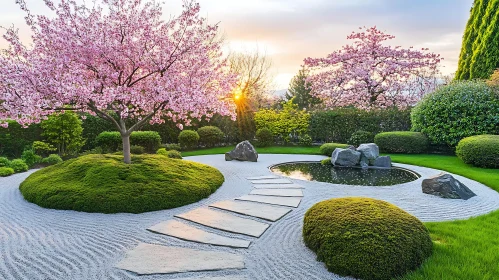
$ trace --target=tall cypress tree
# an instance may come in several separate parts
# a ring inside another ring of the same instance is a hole
[[[307,109],[307,110],[311,109],[322,102],[319,98],[311,95],[311,88],[309,88],[309,84],[307,84],[306,80],[309,74],[309,70],[303,67],[299,71],[297,75],[293,77],[292,81],[290,83],[288,91],[285,96],[285,101],[293,100],[293,104],[298,105],[299,109]]]
[[[499,45],[497,42],[497,38],[499,31],[499,0],[475,0],[471,9],[470,16],[463,37],[462,47],[456,75],[456,79],[465,80],[479,78],[487,78],[492,74],[493,70],[499,67],[499,57],[497,56],[499,49]]]

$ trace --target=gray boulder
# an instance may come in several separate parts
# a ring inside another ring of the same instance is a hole
[[[361,144],[356,150],[359,152],[372,163],[375,159],[379,157],[379,148],[376,144],[372,143],[367,143],[369,144]]]
[[[468,200],[468,199],[477,195],[471,191],[471,190],[459,181],[455,179],[452,175],[443,173],[439,173],[441,174],[423,180],[422,185],[422,189],[423,193],[439,196],[443,198],[458,199]]]
[[[377,157],[374,161],[373,166],[381,168],[391,168],[391,160],[390,156],[379,156],[381,157]]]
[[[258,156],[258,154],[256,150],[253,146],[249,141],[244,141],[238,144],[237,144],[235,148],[231,151],[226,153],[225,156],[225,160],[228,161],[236,160],[241,161],[246,161],[257,162]]]
[[[337,166],[341,166],[350,167],[358,165],[360,160],[361,154],[361,153],[351,149],[346,149],[336,148],[333,152],[332,154],[331,161],[333,165]]]

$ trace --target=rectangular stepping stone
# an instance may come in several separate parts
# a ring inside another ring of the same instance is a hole
[[[300,203],[302,198],[300,197],[280,197],[272,196],[250,195],[246,195],[235,199],[237,200],[248,201],[250,201],[264,203],[269,204],[285,206],[293,207],[297,208]]]
[[[281,179],[266,179],[256,180],[252,180],[251,183],[256,184],[292,184],[293,182],[288,179],[284,179],[280,178]]]
[[[127,253],[125,258],[116,265],[115,267],[136,273],[140,275],[161,274],[189,272],[229,269],[241,269],[245,268],[243,256],[231,253],[212,251],[204,251],[192,249],[176,247],[156,245],[144,243],[140,243],[137,247]]]
[[[257,184],[252,186],[255,188],[258,189],[301,189],[305,188],[301,185],[295,184]]]
[[[178,238],[183,240],[196,242],[220,246],[224,246],[238,248],[248,248],[250,244],[250,241],[243,240],[239,239],[231,238],[208,232],[183,223],[178,221],[172,220],[162,222],[151,227],[147,229],[153,232],[170,236]]]
[[[207,208],[198,208],[188,212],[176,216],[176,217],[191,221],[200,224],[213,228],[223,230],[229,232],[242,234],[255,237],[260,237],[270,225],[249,219],[243,218],[219,211],[212,210]]]
[[[264,175],[264,176],[248,177],[246,179],[251,180],[255,180],[272,179],[278,179],[281,177],[274,175]]]
[[[258,195],[271,196],[292,197],[303,197],[303,192],[299,189],[255,189],[250,192],[250,195]]]
[[[267,220],[274,222],[278,220],[285,215],[291,211],[291,209],[273,206],[250,202],[238,201],[222,201],[209,205],[212,207],[226,210],[241,214],[255,217]]]

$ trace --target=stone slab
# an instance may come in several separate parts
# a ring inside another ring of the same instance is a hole
[[[252,186],[255,188],[258,189],[301,189],[305,188],[301,185],[297,184],[257,184]]]
[[[250,192],[250,195],[259,195],[270,196],[291,197],[303,197],[303,192],[299,189],[255,189]]]
[[[250,195],[246,195],[235,199],[237,200],[248,201],[250,201],[264,203],[269,204],[285,206],[293,207],[297,208],[300,203],[302,198],[300,197],[278,197],[272,196]]]
[[[149,231],[174,237],[184,240],[213,245],[230,247],[237,248],[248,248],[250,244],[250,241],[243,240],[239,239],[231,238],[208,232],[175,220],[171,220],[162,222],[153,226],[148,229]]]
[[[178,247],[165,246],[143,243],[139,243],[137,247],[127,253],[125,258],[116,265],[115,267],[136,273],[140,275],[163,274],[202,271],[207,271],[227,269],[241,269],[245,268],[243,256],[231,253],[212,251],[204,251]]]
[[[291,209],[279,207],[274,206],[266,205],[259,203],[240,201],[222,201],[209,205],[212,207],[226,210],[241,214],[255,217],[267,220],[274,222],[278,220],[291,211]]]
[[[248,177],[245,179],[252,180],[256,180],[273,179],[277,179],[281,178],[281,177],[274,175],[262,175],[264,176]]]
[[[186,213],[176,215],[176,217],[191,221],[200,224],[213,228],[233,233],[237,233],[255,237],[260,237],[270,225],[249,219],[243,218],[223,212],[213,210],[206,208],[198,208]]]
[[[255,180],[251,180],[251,183],[256,184],[292,184],[293,182],[288,179],[284,179],[280,178],[281,179],[267,179]]]

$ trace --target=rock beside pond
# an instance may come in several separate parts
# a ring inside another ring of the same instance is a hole
[[[391,168],[391,160],[390,156],[380,156],[375,159],[373,164],[375,167],[384,168]]]
[[[361,154],[361,153],[351,149],[345,149],[337,148],[333,151],[331,161],[335,166],[337,166],[352,167],[358,165],[360,160]]]
[[[449,174],[442,173],[440,174],[423,180],[422,185],[422,189],[423,193],[439,196],[443,198],[457,199],[461,199],[466,200],[477,195],[474,193],[466,186]]]
[[[359,152],[372,163],[375,159],[379,157],[379,148],[376,144],[372,143],[367,143],[369,144],[361,144],[356,150]]]
[[[244,161],[257,162],[258,156],[258,154],[256,150],[252,144],[248,141],[243,141],[236,145],[236,147],[231,151],[226,153],[225,156],[225,160],[228,161],[236,160],[240,161]]]

